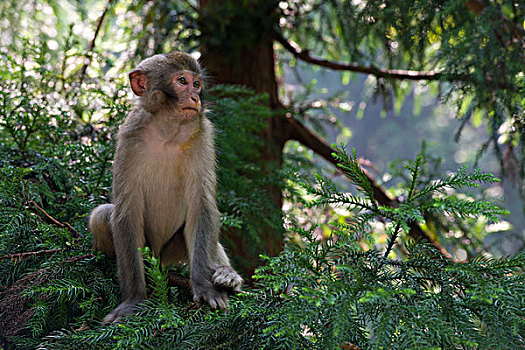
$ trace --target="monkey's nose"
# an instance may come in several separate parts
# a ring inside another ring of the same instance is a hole
[[[191,100],[196,103],[198,102],[198,97],[194,96],[191,96]]]

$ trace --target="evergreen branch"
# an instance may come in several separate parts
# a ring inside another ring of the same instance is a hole
[[[317,135],[299,121],[292,116],[286,116],[287,140],[295,140],[307,147],[332,164],[338,169],[342,170],[339,165],[339,160],[333,155],[337,152],[321,137]],[[373,198],[381,205],[393,207],[397,206],[397,199],[392,199],[380,186],[376,184],[375,180],[371,174],[365,169],[361,169],[369,181],[373,191]]]
[[[424,223],[425,221],[418,206],[411,206],[406,203],[402,203],[396,208],[382,207],[378,208],[378,214],[388,219],[396,222],[413,223]]]
[[[357,207],[363,210],[369,210],[377,213],[378,211],[376,204],[370,196],[367,200],[365,197],[354,196],[348,193],[340,193],[332,182],[320,175],[316,174],[315,176],[317,181],[318,187],[316,188],[312,187],[305,183],[302,184],[308,193],[320,197],[307,206],[312,207],[321,204],[343,204],[352,207]]]
[[[467,167],[465,166],[458,170],[455,174],[448,176],[447,178],[438,180],[415,193],[410,199],[412,201],[427,194],[437,192],[447,187],[453,188],[466,187],[479,187],[478,182],[490,183],[499,182],[500,180],[490,173],[482,173],[480,169],[476,169],[471,173],[466,172]]]
[[[398,222],[395,227],[394,231],[391,237],[390,238],[387,248],[384,254],[384,257],[387,258],[392,249],[397,238],[398,237],[401,226],[400,222],[399,224]]]
[[[334,70],[355,72],[374,75],[378,78],[385,78],[407,80],[440,80],[444,75],[441,73],[433,71],[424,72],[420,71],[406,70],[394,70],[378,68],[372,65],[368,66],[364,66],[354,63],[344,63],[322,59],[312,56],[309,50],[302,50],[295,42],[286,40],[280,33],[273,32],[273,38],[295,57],[305,62]],[[461,77],[452,80],[463,80]]]
[[[32,205],[39,211],[43,214],[47,222],[58,226],[62,228],[67,228],[71,233],[73,238],[77,238],[81,236],[80,235],[77,230],[72,227],[69,223],[65,222],[64,223],[60,222],[47,213],[43,208],[39,206],[36,202],[32,201],[29,201],[25,204],[30,204]]]
[[[364,170],[358,162],[354,149],[353,157],[349,157],[345,146],[341,144],[340,148],[336,148],[336,152],[332,155],[339,161],[338,167],[343,170],[346,177],[355,185],[360,189],[361,189],[364,194],[368,196],[371,201],[374,197],[372,184],[369,180]],[[375,205],[375,202],[372,203]]]
[[[407,201],[411,201],[414,192],[417,181],[418,176],[421,169],[421,167],[423,160],[423,156],[419,155],[416,160],[414,167],[410,169],[411,171],[411,175],[412,179],[410,185],[409,191],[407,197]]]
[[[286,140],[295,140],[307,147],[332,164],[337,168],[341,170],[339,166],[339,161],[334,155],[336,152],[323,138],[317,135],[292,116],[287,116],[286,118]],[[392,198],[385,192],[381,186],[377,185],[374,178],[366,169],[362,169],[372,187],[374,200],[379,204],[386,207],[395,208],[401,204],[399,198]],[[409,222],[409,235],[416,240],[422,239],[433,244],[444,256],[452,260],[452,257],[445,248],[441,246],[437,240],[433,238],[428,234],[415,222]]]
[[[351,208],[359,208],[362,210],[368,210],[376,212],[375,208],[362,198],[346,194],[339,195],[335,194],[328,197],[322,197],[306,205],[310,207],[326,204],[344,204]],[[321,196],[324,195],[320,192],[309,191],[308,192],[315,195]]]
[[[498,219],[497,216],[502,215],[508,215],[509,211],[499,208],[498,206],[486,201],[470,201],[461,199],[453,196],[442,198],[435,198],[432,207],[445,212],[461,217],[478,217],[483,216],[497,223]]]

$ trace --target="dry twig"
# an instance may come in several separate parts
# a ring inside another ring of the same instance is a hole
[[[36,202],[32,201],[29,201],[25,204],[30,204],[34,206],[37,210],[43,214],[47,222],[58,226],[62,228],[66,228],[72,233],[72,237],[75,238],[81,237],[77,230],[72,227],[69,223],[65,222],[64,223],[60,222],[47,213],[43,208],[39,206]]]
[[[43,251],[27,252],[17,253],[1,256],[0,255],[0,260],[21,260],[28,257],[32,257],[50,254],[54,254],[58,252],[63,251],[63,249],[59,248],[58,249],[42,250]]]

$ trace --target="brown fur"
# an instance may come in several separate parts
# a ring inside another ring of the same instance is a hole
[[[118,272],[122,294],[122,303],[104,319],[104,323],[117,321],[123,316],[134,311],[136,305],[146,297],[143,262],[138,249],[148,244],[162,264],[168,266],[178,261],[187,259],[190,266],[190,276],[195,302],[204,299],[214,308],[227,306],[227,291],[239,290],[243,280],[231,267],[225,252],[218,240],[219,216],[215,201],[216,169],[213,126],[202,112],[200,97],[200,68],[192,56],[178,52],[165,55],[157,55],[143,61],[130,75],[133,91],[140,96],[139,104],[134,107],[119,131],[113,170],[113,204],[100,205],[91,212],[89,225],[94,237],[93,247],[109,255],[116,254]],[[178,77],[185,77],[187,84],[179,83]]]

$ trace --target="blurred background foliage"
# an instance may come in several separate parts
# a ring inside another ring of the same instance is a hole
[[[0,3],[0,277],[0,348],[16,349],[131,348],[347,349],[392,348],[407,349],[514,349],[523,346],[525,305],[523,279],[525,234],[522,197],[524,176],[523,125],[525,98],[524,4],[518,0],[382,1],[255,1],[43,0],[21,1],[5,0]],[[256,266],[262,265],[245,293],[233,297],[227,313],[194,307],[188,290],[171,287],[154,257],[147,255],[150,297],[140,314],[118,325],[100,327],[100,321],[120,300],[113,261],[90,251],[91,236],[86,227],[87,215],[95,205],[109,201],[115,135],[133,100],[126,73],[146,56],[181,49],[205,60],[208,51],[222,52],[226,63],[243,68],[268,38],[273,51],[271,73],[256,65],[246,82],[214,75],[212,64],[205,97],[210,119],[216,124],[219,184],[217,200],[222,214],[223,241],[232,253],[232,262],[250,278]],[[321,148],[310,147],[297,135],[277,140],[281,117],[305,125],[318,140],[347,145],[355,154],[341,147],[330,160]],[[278,106],[272,92],[251,84],[251,79],[277,82]],[[372,177],[392,202],[379,202],[369,181]],[[275,148],[283,157],[271,167],[266,151]],[[481,171],[467,171],[464,166],[498,174],[503,182]],[[401,75],[420,74],[420,80]],[[224,85],[222,80],[246,85]]]

